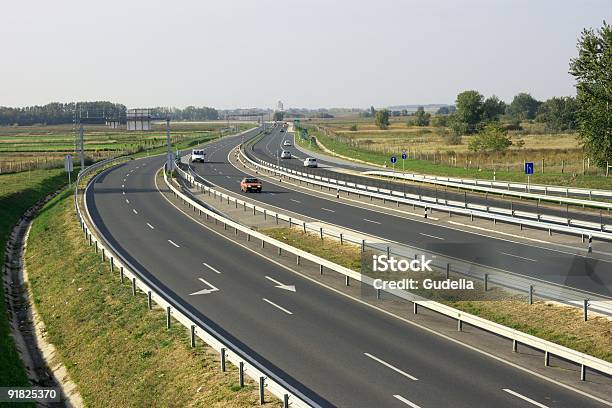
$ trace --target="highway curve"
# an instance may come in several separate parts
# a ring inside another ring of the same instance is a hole
[[[239,182],[247,174],[228,163],[227,157],[232,148],[241,142],[239,138],[208,149],[208,163],[192,163],[192,168],[205,179],[234,193],[300,214],[343,227],[463,260],[508,271],[605,296],[612,296],[612,276],[609,272],[612,266],[612,262],[584,255],[584,251],[568,252],[471,233],[397,215],[392,215],[330,199],[322,198],[276,184],[265,183],[263,193],[246,195],[238,190]],[[274,128],[271,137],[278,141],[279,129]]]
[[[534,407],[524,397],[551,407],[582,407],[603,405],[571,391],[406,323],[345,297],[297,275],[220,236],[189,218],[172,205],[158,191],[154,176],[163,161],[162,156],[131,161],[102,173],[88,190],[88,208],[94,223],[120,254],[165,288],[172,298],[193,310],[198,316],[217,326],[251,350],[259,360],[326,406],[361,407]],[[235,137],[223,139],[208,150],[218,152],[213,156],[224,166],[226,151],[240,140]],[[266,276],[296,287],[296,292],[279,289]],[[200,278],[219,290],[207,294],[189,295],[207,287]]]

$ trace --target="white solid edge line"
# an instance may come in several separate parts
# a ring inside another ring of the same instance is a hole
[[[255,255],[259,256],[274,264],[311,282],[362,305],[373,309],[385,315],[392,317],[405,323],[419,328],[426,332],[444,339],[450,342],[483,355],[487,357],[521,371],[575,393],[581,395],[608,406],[612,407],[612,403],[594,395],[544,375],[499,356],[492,354],[492,353],[466,343],[423,325],[414,321],[409,320],[356,297],[352,296],[322,282],[303,274],[260,253],[224,235],[202,223],[170,201],[161,191],[155,178],[155,185],[158,191],[167,202],[194,222],[213,233],[247,250]]]
[[[534,262],[537,262],[537,260],[530,258],[525,257],[500,251],[500,253],[505,255],[509,256],[526,260]]]
[[[547,408],[549,407],[545,405],[533,400],[518,393],[512,390],[508,389],[504,389],[502,390],[506,392],[521,399],[541,408]]]
[[[179,245],[172,241],[173,240],[168,239],[167,241],[174,246],[178,248],[180,247]]]
[[[280,306],[265,298],[262,298],[264,301],[277,308],[290,315],[294,314],[290,311]]]
[[[203,265],[215,272],[215,273],[220,274],[221,274],[221,272],[208,264],[205,262],[203,262]]]
[[[419,379],[407,373],[377,357],[369,353],[365,352],[364,351],[364,355],[372,359],[389,368],[410,379],[416,381]]]
[[[147,226],[151,229],[155,229],[154,226],[149,223],[147,223]]]
[[[420,406],[408,400],[400,395],[395,394],[393,397],[399,400],[404,403],[413,408],[421,408]]]

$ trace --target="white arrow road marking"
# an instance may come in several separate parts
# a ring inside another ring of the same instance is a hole
[[[277,308],[290,315],[294,314],[290,311],[276,304],[265,298],[262,298],[264,301]]]
[[[216,269],[205,262],[203,262],[203,265],[215,272],[215,273],[220,274],[222,273]]]
[[[265,278],[275,283],[276,283],[276,288],[282,289],[294,292],[296,292],[295,286],[293,285],[286,285],[282,283],[275,279],[268,276],[265,276]]]
[[[366,352],[364,355],[395,371],[404,376],[415,381],[419,380],[415,377],[407,373],[388,363],[371,354]]]
[[[220,290],[202,278],[198,278],[200,281],[209,286],[209,289],[202,289],[202,290],[191,293],[190,296],[194,295],[207,294],[217,291],[219,291]]]
[[[526,401],[538,407],[543,408],[548,408],[547,406],[537,402],[514,391],[509,389],[504,389],[502,390],[510,394]]]
[[[416,404],[413,403],[400,395],[393,395],[394,397],[404,403],[413,408],[422,408]]]

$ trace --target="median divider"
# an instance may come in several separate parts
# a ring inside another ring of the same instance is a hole
[[[360,196],[367,196],[385,201],[390,201],[415,207],[420,207],[430,211],[434,210],[447,213],[452,213],[472,218],[489,219],[495,222],[501,222],[545,230],[580,236],[584,241],[585,236],[612,241],[612,226],[610,225],[522,211],[516,211],[511,208],[507,209],[438,198],[398,191],[335,179],[284,167],[253,157],[240,145],[240,155],[258,170],[265,170],[276,176],[287,177],[303,182],[333,190],[338,193],[343,192]]]
[[[264,389],[284,401],[284,407],[317,407],[321,406],[318,402],[313,400],[250,355],[239,346],[228,339],[190,311],[186,305],[167,295],[165,289],[159,286],[145,273],[137,268],[124,258],[121,254],[101,233],[89,214],[87,203],[87,191],[97,176],[90,180],[83,191],[83,212],[79,203],[79,186],[84,176],[92,173],[120,159],[116,158],[97,163],[87,168],[79,174],[75,190],[75,209],[85,238],[89,245],[98,249],[104,262],[109,262],[113,271],[117,271],[122,282],[127,278],[132,284],[132,292],[135,296],[139,291],[146,294],[148,305],[152,308],[152,303],[156,303],[159,307],[166,311],[167,317],[167,323],[169,327],[172,318],[186,327],[189,332],[190,344],[195,345],[195,338],[198,338],[220,353],[222,363],[230,362],[240,369],[241,378],[246,375],[253,379],[260,387],[260,403],[263,403]],[[222,218],[221,216],[197,204],[197,208],[213,217]]]
[[[376,291],[378,295],[381,290],[396,297],[432,311],[456,320],[458,328],[462,328],[465,323],[472,326],[511,340],[514,350],[517,344],[522,344],[543,352],[546,359],[553,355],[574,363],[580,367],[580,378],[585,381],[587,368],[608,375],[612,375],[612,363],[597,358],[539,338],[448,306],[419,296],[400,289],[384,288]],[[341,275],[349,282],[356,281],[368,286],[374,288],[374,279],[357,271],[342,266],[282,242],[209,210],[198,202],[195,198],[190,197],[178,188],[164,175],[166,184],[173,194],[183,202],[209,217],[219,221],[232,228],[245,234],[247,238],[257,240],[277,248],[282,252],[292,253],[299,260],[307,260],[319,266],[320,270],[331,270]],[[302,227],[304,231],[313,230],[317,233],[324,231],[318,226],[314,228],[304,221],[260,207],[216,190],[196,181],[193,176],[176,166],[175,171],[190,187],[220,198],[220,201],[226,201],[253,211],[264,213],[269,217],[289,222],[291,226]],[[342,239],[348,241],[352,239],[344,233]],[[364,247],[365,243],[362,239],[360,243]]]

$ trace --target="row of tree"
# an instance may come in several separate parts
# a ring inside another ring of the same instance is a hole
[[[127,110],[125,105],[106,101],[94,101],[96,102],[51,103],[41,106],[32,106],[16,108],[12,107],[0,107],[0,125],[30,125],[41,124],[52,125],[72,123],[79,118],[86,121],[103,123],[107,119],[125,120]],[[201,107],[189,106],[183,109],[158,107],[151,110],[152,117],[163,118],[169,117],[174,121],[188,121],[211,120],[219,119],[219,114],[216,109],[208,107]]]

